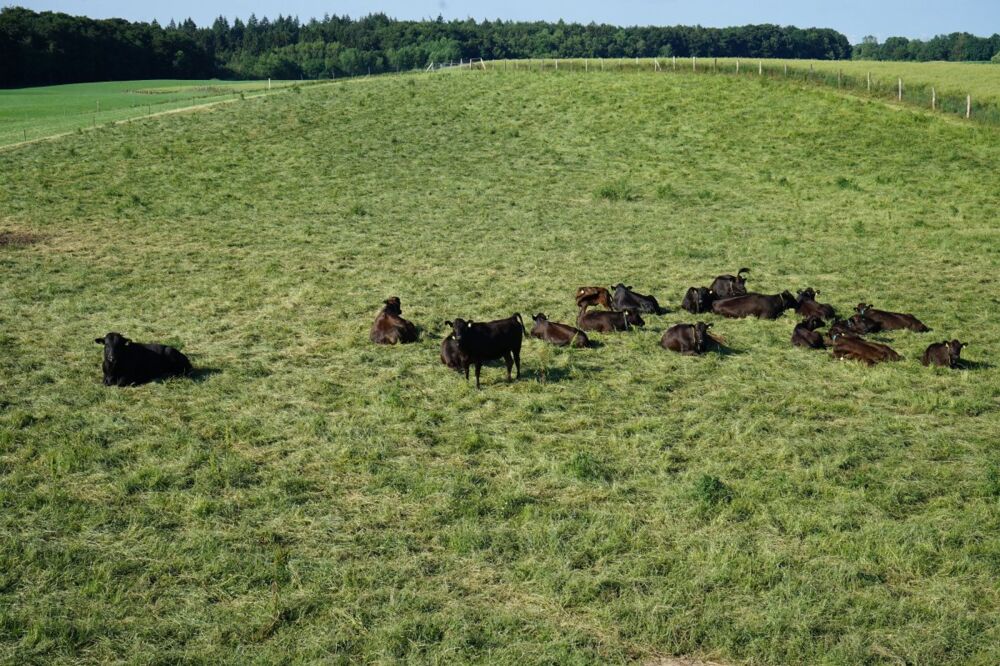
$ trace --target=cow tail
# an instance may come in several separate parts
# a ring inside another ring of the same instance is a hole
[[[517,320],[519,323],[525,337],[530,336],[524,324],[522,317],[519,313],[513,313],[512,318]]]

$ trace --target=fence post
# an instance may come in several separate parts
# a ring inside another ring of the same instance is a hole
[[[763,61],[759,61],[759,75],[761,76],[763,75],[762,62]]]
[[[675,71],[676,69],[676,56],[672,56],[672,67]]]
[[[971,112],[972,108],[971,99],[971,95],[967,95],[967,106],[966,119],[971,119]]]
[[[587,59],[585,59],[585,72],[589,72],[589,58]]]
[[[842,87],[842,70],[838,70],[838,89]]]
[[[739,58],[737,58],[736,63],[736,73],[739,74],[740,70],[740,62]]]
[[[697,71],[696,64],[696,56],[693,55],[692,58],[692,63],[693,71]]]
[[[870,94],[871,91],[871,74],[870,70],[867,74],[867,89]]]
[[[932,110],[936,110],[936,90],[933,86],[932,89]]]
[[[784,65],[784,76],[787,77],[788,71],[788,67],[787,63],[785,64]]]
[[[559,60],[557,57],[555,60],[555,69],[558,70],[559,66]]]
[[[900,77],[898,80],[898,101],[902,102],[903,86],[902,80]]]

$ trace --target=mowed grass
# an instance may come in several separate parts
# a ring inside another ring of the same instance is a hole
[[[0,90],[0,146],[41,138],[103,124],[220,100],[230,99],[239,94],[258,94],[268,89],[267,81],[171,80],[133,81],[73,84],[41,87]],[[272,90],[293,84],[289,81],[272,81]]]
[[[742,78],[492,72],[371,79],[138,122],[0,153],[0,230],[20,235],[0,251],[0,659],[16,663],[81,661],[622,663],[678,654],[757,664],[870,663],[996,664],[1000,659],[1000,418],[997,190],[998,132],[803,87]],[[657,341],[669,324],[697,319],[676,309],[685,289],[749,265],[752,288],[766,292],[814,286],[844,313],[861,300],[917,315],[935,331],[878,336],[906,356],[902,362],[869,368],[789,346],[793,315],[774,321],[730,321],[707,315],[732,352],[690,359],[663,351]],[[486,368],[481,392],[437,360],[446,318],[489,319],[543,311],[556,321],[573,321],[575,287],[622,281],[674,309],[636,333],[600,336],[596,350],[560,350],[526,339],[521,380],[507,385],[499,367]],[[96,337],[109,331],[178,345],[201,370],[198,376],[130,389],[103,388]],[[383,299],[394,294],[424,333],[418,345],[376,349],[367,330]],[[970,343],[963,372],[922,368],[918,357],[929,343],[953,336]]]

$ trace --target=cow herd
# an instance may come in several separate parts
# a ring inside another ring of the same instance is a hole
[[[740,269],[736,275],[720,275],[707,287],[690,287],[683,297],[681,308],[693,314],[711,313],[729,318],[777,319],[791,309],[801,318],[792,331],[791,344],[808,349],[831,349],[834,358],[858,360],[868,365],[901,360],[901,356],[887,345],[865,337],[883,331],[905,330],[924,332],[931,330],[913,315],[875,309],[871,304],[859,303],[851,317],[839,319],[833,306],[816,301],[819,292],[807,287],[794,296],[788,290],[771,295],[746,291],[748,269]],[[525,334],[555,345],[582,348],[592,346],[588,333],[626,332],[645,325],[643,314],[663,315],[668,312],[653,296],[638,293],[621,283],[610,289],[596,286],[578,288],[576,295],[577,315],[576,326],[550,321],[544,313],[534,315],[530,333],[520,315],[488,322],[476,322],[459,318],[444,324],[451,329],[441,343],[440,356],[442,364],[465,374],[467,380],[473,367],[478,389],[483,363],[503,359],[510,382],[512,368],[520,376],[520,351]],[[113,331],[95,341],[104,346],[104,384],[122,386],[141,384],[166,377],[190,374],[193,369],[185,354],[166,345],[136,343]],[[404,344],[418,341],[419,331],[413,323],[403,318],[399,297],[386,299],[370,330],[369,339],[376,344]],[[710,334],[711,323],[676,324],[665,331],[659,343],[664,349],[687,355],[697,355],[722,347],[719,339]],[[963,342],[952,340],[931,344],[922,355],[923,366],[960,367]],[[830,323],[825,333],[819,331]]]

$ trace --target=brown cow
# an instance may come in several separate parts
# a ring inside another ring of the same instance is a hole
[[[465,356],[461,351],[453,333],[451,333],[442,340],[440,355],[441,362],[448,367],[461,373],[466,366]]]
[[[412,343],[418,339],[418,333],[416,327],[409,321],[401,317],[401,306],[399,297],[392,297],[384,301],[385,305],[376,318],[370,330],[370,339],[373,343],[382,344]]]
[[[610,311],[612,308],[610,292],[607,288],[592,286],[590,287],[579,287],[576,293],[576,299],[577,307],[602,305]]]
[[[533,316],[534,324],[530,334],[535,337],[558,346],[572,346],[578,348],[585,348],[589,346],[589,340],[585,333],[579,329],[568,325],[549,321],[544,313],[540,313]]]
[[[821,292],[808,288],[798,292],[796,312],[805,319],[814,317],[826,320],[833,320],[836,316],[835,309],[830,305],[817,302],[814,298]]]
[[[708,348],[712,340],[708,333],[708,329],[713,325],[702,322],[695,324],[680,324],[670,327],[661,338],[660,345],[666,349],[687,355],[696,355],[704,353]]]
[[[714,301],[712,305],[712,311],[717,314],[732,318],[741,318],[752,316],[764,319],[776,319],[781,316],[785,310],[794,309],[797,302],[790,292],[785,291],[780,294],[772,295],[766,295],[754,293]]]
[[[819,333],[815,330],[822,327],[826,324],[822,319],[815,317],[811,317],[796,325],[791,336],[791,343],[796,346],[815,349],[825,349],[826,345],[822,334]]]
[[[956,339],[954,340],[931,344],[925,351],[922,357],[922,364],[925,366],[934,365],[942,367],[946,367],[954,369],[960,367],[960,356],[962,348],[966,347],[968,343],[963,343]]]
[[[622,312],[610,311],[599,311],[587,312],[587,306],[582,306],[577,319],[577,326],[584,331],[595,331],[605,333],[617,331],[627,331],[634,327],[642,327],[645,323],[639,314],[630,310]]]
[[[881,325],[883,330],[894,330],[907,329],[917,332],[926,332],[931,330],[928,327],[911,314],[898,313],[874,309],[871,304],[859,303],[856,309],[857,313],[877,322]]]
[[[873,342],[850,335],[834,334],[833,339],[833,354],[835,358],[857,360],[872,366],[883,361],[896,361],[901,360],[901,356],[887,345]]]

